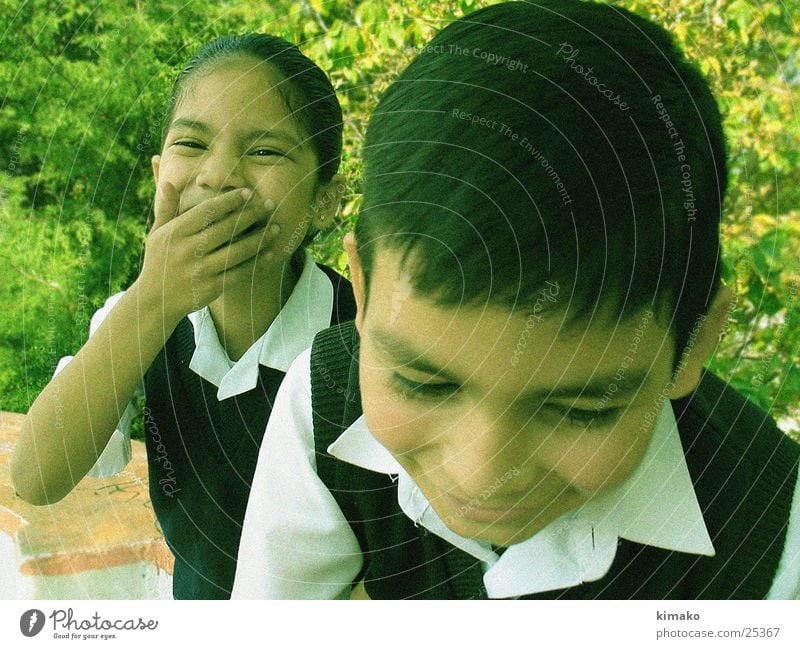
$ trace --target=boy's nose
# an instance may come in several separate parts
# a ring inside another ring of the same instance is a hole
[[[525,431],[520,430],[519,423],[508,417],[477,416],[471,414],[454,427],[442,442],[448,446],[442,450],[442,460],[446,463],[445,470],[460,495],[471,499],[489,490],[499,499],[517,489],[519,483],[515,478],[523,472],[529,475],[537,472],[535,468],[535,453],[525,441]]]
[[[239,188],[243,186],[243,179],[240,172],[240,156],[221,152],[219,153],[207,153],[203,158],[196,179],[197,184],[216,193]]]

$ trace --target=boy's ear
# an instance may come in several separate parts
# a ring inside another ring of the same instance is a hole
[[[159,174],[160,166],[160,162],[161,158],[160,155],[154,155],[151,159],[151,163],[154,179],[156,186],[158,183]]]
[[[679,362],[678,371],[673,379],[675,387],[670,394],[671,399],[683,398],[694,391],[699,383],[705,362],[712,356],[719,342],[720,336],[727,320],[733,300],[733,295],[729,288],[723,284],[717,292],[704,319],[698,329],[694,342],[690,339]]]
[[[340,205],[342,197],[344,193],[346,184],[346,179],[344,175],[336,174],[329,182],[319,185],[317,189],[313,206],[313,216],[310,225],[318,230],[322,230],[330,225],[333,220]]]
[[[365,280],[359,254],[358,256],[355,234],[350,231],[344,238],[344,247],[348,258],[352,284],[357,308],[355,323],[357,330],[361,335],[365,306]]]

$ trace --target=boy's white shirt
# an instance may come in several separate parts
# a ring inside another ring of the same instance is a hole
[[[564,515],[524,542],[511,546],[499,558],[488,543],[460,537],[445,526],[412,479],[387,450],[371,434],[362,415],[327,449],[331,455],[366,469],[390,475],[398,482],[398,504],[410,519],[484,562],[484,581],[489,597],[502,598],[563,588],[602,578],[613,563],[619,538],[653,546],[701,555],[715,554],[691,481],[672,410],[668,400],[660,413],[652,441],[639,467],[628,479],[577,510]],[[349,597],[352,582],[364,561],[357,539],[330,492],[316,474],[310,383],[310,351],[303,352],[293,364],[279,390],[262,444],[243,527],[232,597],[248,599],[329,599]],[[798,480],[781,562],[768,597],[774,599],[800,598],[800,484]]]
[[[299,354],[310,346],[316,334],[330,325],[334,298],[333,286],[329,278],[317,265],[309,252],[305,251],[303,270],[291,295],[266,332],[235,362],[231,361],[220,341],[209,309],[205,307],[188,315],[194,331],[195,349],[189,367],[197,374],[218,388],[217,397],[220,401],[252,390],[257,385],[260,365],[286,372]],[[88,475],[98,478],[113,475],[124,469],[131,457],[130,431],[132,422],[138,414],[135,401],[143,394],[143,385],[137,388],[135,398],[127,406],[114,433]],[[125,292],[120,292],[108,298],[103,306],[95,312],[90,322],[90,338],[108,315]],[[54,375],[61,371],[74,356],[68,356],[60,359]]]

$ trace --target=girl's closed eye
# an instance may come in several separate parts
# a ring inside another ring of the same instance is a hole
[[[258,147],[260,148],[253,149],[250,153],[250,155],[261,158],[278,157],[287,157],[286,153],[280,150],[274,148],[264,147]]]
[[[188,149],[192,149],[201,150],[205,148],[203,144],[195,140],[180,139],[173,142],[172,146],[184,148]]]

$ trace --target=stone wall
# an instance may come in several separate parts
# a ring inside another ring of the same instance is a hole
[[[10,462],[24,416],[0,411],[0,599],[170,599],[173,558],[165,543],[151,506],[148,493],[146,452],[142,442],[133,441],[132,459],[125,471],[110,478],[84,478],[72,492],[60,502],[46,507],[32,506],[16,496],[10,479]]]

